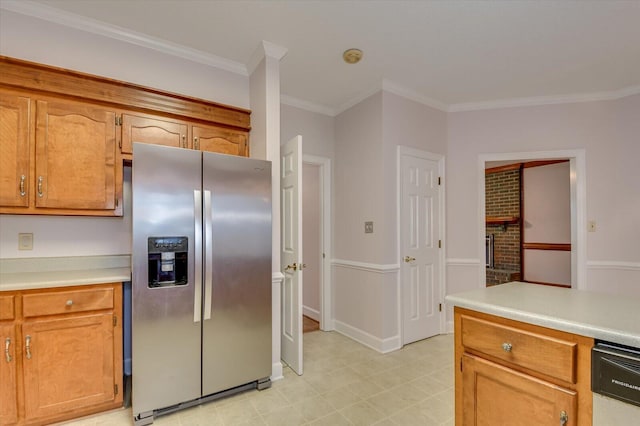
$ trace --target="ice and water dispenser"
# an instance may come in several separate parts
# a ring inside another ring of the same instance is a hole
[[[188,237],[148,237],[148,287],[152,288],[187,285],[188,281]]]

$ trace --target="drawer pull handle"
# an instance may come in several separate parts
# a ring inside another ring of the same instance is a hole
[[[12,361],[12,358],[9,352],[10,350],[11,339],[8,336],[5,340],[5,352],[6,362],[8,363]]]
[[[31,359],[32,358],[31,349],[31,336],[27,334],[26,339],[25,347],[26,353],[26,357],[27,359]]]
[[[73,300],[70,299],[66,301],[66,305],[68,306],[72,306],[73,304]]]
[[[561,411],[560,416],[560,424],[561,426],[565,426],[568,422],[568,416],[566,412],[567,411]]]
[[[512,344],[510,343],[506,343],[506,342],[502,344],[502,349],[506,352],[511,352],[512,348]]]

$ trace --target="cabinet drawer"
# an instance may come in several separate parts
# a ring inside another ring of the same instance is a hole
[[[69,313],[106,309],[113,309],[114,305],[113,298],[113,288],[96,289],[50,292],[34,294],[28,294],[23,296],[23,317],[31,317]]]
[[[461,319],[462,344],[467,349],[473,350],[530,370],[535,371],[571,383],[576,383],[576,367],[577,343],[527,331],[505,325],[497,324],[463,315]]]
[[[12,295],[8,296],[0,296],[0,320],[11,320],[15,318],[15,310],[14,306],[15,306],[14,302],[15,296]]]

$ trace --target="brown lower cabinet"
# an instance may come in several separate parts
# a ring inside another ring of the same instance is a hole
[[[122,406],[122,283],[105,284],[9,292],[0,293],[0,305],[4,313],[0,317],[0,329],[4,352],[0,370],[0,397],[0,425],[35,425],[52,423]]]
[[[455,337],[455,422],[457,426],[484,426],[503,425],[542,426],[547,425],[584,426],[592,424],[592,394],[590,388],[590,352],[594,339],[456,307],[454,311]]]

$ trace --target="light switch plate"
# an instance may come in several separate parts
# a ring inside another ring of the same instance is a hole
[[[365,233],[373,233],[373,221],[366,221],[365,224]]]
[[[21,250],[32,250],[33,248],[33,233],[19,233],[18,236],[18,249]]]

